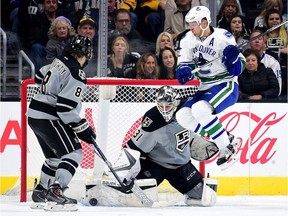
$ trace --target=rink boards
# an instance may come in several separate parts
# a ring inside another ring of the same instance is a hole
[[[238,153],[240,161],[225,171],[221,171],[215,164],[215,158],[206,162],[206,173],[219,180],[218,195],[288,195],[288,190],[287,186],[288,182],[288,137],[287,130],[288,126],[287,115],[287,104],[281,103],[238,103],[219,115],[220,120],[225,126],[228,131],[242,138],[243,142]],[[5,192],[17,182],[20,171],[20,150],[21,146],[20,139],[21,130],[20,123],[20,102],[0,102],[1,119],[0,130],[1,137],[0,158],[0,178],[1,186],[0,190],[1,194]],[[148,109],[143,106],[143,113]],[[36,173],[40,172],[38,168],[34,172]],[[28,134],[28,136],[33,136],[33,134]]]

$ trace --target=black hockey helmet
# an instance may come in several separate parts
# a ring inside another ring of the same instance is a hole
[[[77,35],[75,36],[74,36],[71,42],[70,47],[70,52],[74,54],[75,54],[80,57],[85,56],[86,56],[88,60],[92,57],[92,51],[93,47],[92,46],[92,42],[90,39],[90,38],[83,36]]]
[[[177,108],[180,102],[178,99],[178,90],[170,86],[163,86],[159,88],[157,93],[156,96],[157,107],[159,111],[162,115],[166,122],[168,122],[172,119],[173,115]]]

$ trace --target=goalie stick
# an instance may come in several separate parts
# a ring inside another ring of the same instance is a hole
[[[284,21],[286,22],[283,22],[277,25],[272,27],[264,32],[254,37],[247,41],[244,41],[236,46],[236,47],[240,49],[241,48],[242,48],[249,43],[261,37],[262,37],[280,27],[283,25],[288,24],[288,21]],[[224,56],[222,55],[218,57],[198,67],[191,71],[193,72],[190,73],[194,74],[198,72],[203,68],[209,66],[214,62],[222,58]]]
[[[134,195],[138,198],[145,207],[152,207],[154,202],[146,195],[138,185],[134,184],[134,181],[133,181],[128,185],[124,184],[113,168],[111,164],[107,159],[102,151],[98,145],[94,139],[92,144],[95,148],[94,151],[106,164],[118,182],[124,192],[132,191]]]

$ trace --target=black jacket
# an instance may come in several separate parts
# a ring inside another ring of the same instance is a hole
[[[248,99],[248,96],[255,95],[262,95],[263,99],[272,98],[274,98],[278,96],[279,90],[279,85],[276,76],[271,68],[266,68],[263,63],[260,63],[260,64],[257,71],[253,73],[249,73],[246,68],[238,78],[239,86],[239,99]]]

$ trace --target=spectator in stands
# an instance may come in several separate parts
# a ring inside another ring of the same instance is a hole
[[[114,20],[115,14],[118,8],[118,5],[116,0],[109,0],[107,1],[108,5],[108,30],[110,31],[115,29],[115,25]]]
[[[160,72],[156,55],[155,55],[151,53],[145,53],[142,55],[141,56],[136,65],[136,79],[159,79],[160,75]]]
[[[20,29],[19,33],[23,38],[24,44],[27,48],[27,49],[30,54],[31,59],[35,66],[36,72],[42,66],[46,59],[46,51],[45,47],[49,39],[48,36],[48,31],[52,22],[55,20],[58,15],[57,12],[58,5],[57,0],[43,0],[43,13],[40,12],[41,8],[40,4],[33,2],[32,6],[29,5],[30,1],[23,3],[21,10],[19,9],[20,14],[19,15],[19,25]],[[27,11],[21,12],[23,10],[28,10],[31,16],[28,15],[29,18],[27,20]]]
[[[30,48],[31,44],[30,40],[29,40],[33,26],[31,24],[35,21],[35,17],[36,17],[43,12],[43,1],[41,0],[21,0],[19,5],[17,17],[18,17],[18,27],[17,32],[22,45],[24,49],[26,49]]]
[[[261,26],[259,27],[265,26],[267,27],[265,23],[265,17],[267,14],[271,9],[275,9],[281,12],[279,13],[282,13],[283,9],[283,4],[282,0],[264,0],[263,4],[262,5],[262,9],[259,15],[259,16],[256,17],[254,23],[254,29],[257,26]],[[282,19],[285,20],[285,19],[286,18]]]
[[[1,3],[1,28],[7,31],[7,30],[11,30],[12,32],[17,33],[18,29],[18,20],[17,16],[20,3],[20,0],[2,0]]]
[[[156,41],[156,52],[155,52],[157,57],[159,56],[160,50],[164,48],[165,47],[169,47],[173,49],[174,50],[173,38],[171,34],[167,32],[163,32],[159,34]]]
[[[77,31],[78,35],[83,36],[89,37],[92,41],[93,49],[93,54],[91,60],[87,63],[89,64],[85,66],[83,70],[85,71],[86,77],[94,77],[97,75],[98,51],[98,41],[96,35],[96,24],[94,20],[92,18],[88,17],[83,17],[79,22],[79,26],[78,24]]]
[[[167,47],[163,47],[165,48],[161,49],[158,59],[160,70],[160,75],[159,79],[176,79],[176,74],[177,58],[176,53],[173,48]]]
[[[175,0],[167,0],[165,4],[164,10],[165,10],[165,17],[167,13],[166,12],[170,12],[169,11],[177,9],[177,6]],[[203,5],[201,1],[202,0],[191,0],[191,8],[195,6],[198,6]]]
[[[254,100],[273,99],[277,98],[279,91],[279,86],[278,81],[274,73],[271,68],[266,68],[264,64],[260,62],[260,58],[259,53],[255,50],[249,48],[243,52],[246,59],[246,67],[243,72],[239,75],[238,79],[239,85],[239,100]]]
[[[132,24],[131,15],[129,11],[125,9],[118,9],[115,14],[115,30],[112,30],[108,35],[108,46],[110,49],[112,41],[119,35],[125,36],[129,44],[131,52],[140,52],[137,50],[141,49],[141,43],[143,40],[143,38],[137,30],[132,27]],[[108,53],[112,52],[108,49]]]
[[[237,43],[237,45],[240,45],[246,42],[248,42],[249,38],[249,34],[245,31],[245,26],[243,16],[239,15],[233,15],[229,21],[228,25],[228,31],[230,31],[234,37]],[[240,46],[240,50],[242,51],[249,47],[248,43],[247,45],[241,48]]]
[[[177,6],[177,8],[166,13],[165,14],[164,31],[168,32],[168,33],[172,34],[173,39],[177,37],[179,33],[183,32],[184,30],[189,29],[188,23],[185,21],[185,17],[188,12],[191,8],[191,0],[175,0],[175,2]]]
[[[112,43],[112,47],[111,48],[112,52],[111,53],[108,57],[108,70],[107,75],[108,77],[129,78],[136,78],[136,64],[139,58],[129,52],[129,45],[126,39],[122,36],[117,36]]]
[[[138,30],[145,39],[149,41],[155,41],[158,35],[163,31],[164,25],[165,16],[164,12],[165,6],[167,0],[143,0],[139,2],[137,6],[138,24],[137,28]]]
[[[45,63],[50,64],[54,59],[55,58],[61,56],[65,47],[70,43],[75,34],[75,30],[72,26],[70,20],[63,16],[58,16],[52,23],[49,29],[48,33],[48,37],[49,39],[46,46],[46,54],[47,52],[46,58],[47,62]]]
[[[235,15],[241,15],[240,12],[240,8],[237,2],[237,0],[224,0],[217,15],[217,27],[226,29],[228,30],[231,17]],[[247,27],[246,20],[244,20],[245,26],[245,30],[248,34],[249,32],[249,27]]]
[[[288,41],[288,36],[287,31],[284,25],[281,26],[273,31],[268,33],[267,38],[267,47],[269,44],[269,39],[274,39],[272,38],[278,39],[279,45],[283,47],[279,50],[280,53],[278,54],[282,54],[285,55],[284,58],[287,58],[288,48],[287,49]],[[265,25],[268,27],[266,28],[270,28],[279,24],[283,22],[283,18],[278,10],[273,9],[269,11],[268,11],[266,16],[265,17]]]
[[[257,39],[250,42],[250,47],[254,50],[256,50],[261,58],[261,63],[262,63],[267,67],[271,68],[273,71],[278,81],[279,85],[279,95],[280,95],[282,88],[282,80],[280,63],[272,56],[268,54],[265,52],[266,48],[266,41],[264,37],[264,36],[258,38]],[[254,29],[250,35],[250,39],[257,36],[262,33],[262,31],[257,29]]]
[[[137,6],[137,0],[124,0],[120,1],[119,5],[119,9],[125,9],[129,11],[130,11],[130,13],[132,20],[132,27],[136,29],[138,21],[138,17],[135,11]]]
[[[267,35],[267,41],[266,46],[273,52],[277,54],[278,61],[280,62],[282,74],[281,73],[282,81],[282,86],[281,95],[286,97],[287,93],[287,64],[288,44],[288,35],[287,30],[284,25],[280,27],[271,32]],[[268,28],[270,28],[283,22],[283,18],[278,10],[273,9],[269,11],[265,17],[265,23]]]

